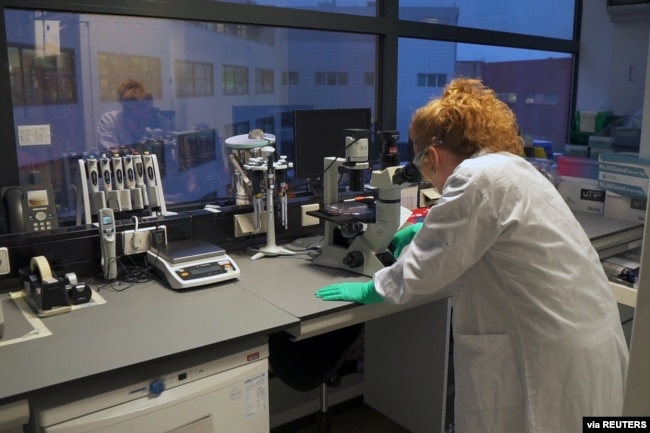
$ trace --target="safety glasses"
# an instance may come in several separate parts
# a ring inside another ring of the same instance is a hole
[[[435,147],[441,145],[443,142],[440,140],[432,139],[432,142],[428,145],[422,148],[415,156],[412,162],[412,163],[420,172],[421,166],[421,164],[430,147]]]

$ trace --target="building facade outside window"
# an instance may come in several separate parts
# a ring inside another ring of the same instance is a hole
[[[541,25],[538,13],[527,12],[532,1],[500,1],[496,11],[487,11],[479,0],[433,0],[426,3],[402,0],[397,7],[400,15],[382,18],[413,23],[407,26],[388,26],[378,19],[377,3],[346,0],[328,3],[313,1],[234,1],[247,11],[273,6],[275,14],[264,14],[265,24],[246,22],[246,13],[221,23],[218,16],[230,6],[217,2],[197,21],[190,5],[179,9],[175,19],[164,18],[152,4],[137,13],[116,15],[98,0],[96,13],[77,11],[69,2],[43,0],[42,9],[6,7],[3,13],[9,70],[5,72],[7,94],[11,94],[12,124],[4,124],[7,135],[15,138],[11,151],[19,167],[11,183],[30,184],[37,178],[53,186],[60,218],[74,220],[76,205],[69,185],[74,179],[70,161],[98,152],[97,127],[102,114],[119,108],[117,86],[129,77],[141,81],[151,96],[155,114],[172,120],[167,128],[148,128],[162,136],[143,136],[140,141],[163,140],[172,147],[179,132],[214,130],[214,152],[205,165],[192,161],[179,170],[178,151],[166,154],[164,186],[169,190],[169,203],[202,201],[209,197],[227,204],[234,198],[228,172],[217,182],[210,174],[228,158],[223,140],[258,127],[277,136],[276,147],[291,160],[294,156],[293,111],[299,109],[344,108],[371,108],[373,129],[398,129],[404,149],[408,149],[408,124],[413,111],[438,94],[455,75],[478,77],[507,97],[524,130],[536,138],[550,139],[560,147],[567,136],[572,81],[573,53],[526,48],[515,48],[486,44],[485,36],[519,43],[515,33],[544,36],[563,46],[573,35],[573,2],[554,0],[543,5],[542,15],[553,9],[556,14]],[[45,142],[27,143],[12,131],[30,125],[47,125],[51,134]],[[33,31],[43,20],[58,22],[56,44],[42,44]],[[286,21],[283,10],[298,9],[314,22],[306,20],[298,27],[283,27],[275,22]],[[305,180],[290,178],[293,194],[311,193]],[[342,15],[357,15],[359,19],[352,27]],[[395,38],[396,44],[379,44],[380,38]],[[458,27],[458,43],[448,27]],[[475,45],[467,42],[474,34],[480,28]],[[173,6],[172,0],[162,0],[161,6]],[[518,23],[504,17],[518,16]],[[394,33],[397,27],[407,34]],[[497,32],[515,32],[504,36]]]

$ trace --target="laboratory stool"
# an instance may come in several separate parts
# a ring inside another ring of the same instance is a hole
[[[330,433],[330,418],[328,414],[328,388],[338,386],[342,377],[348,374],[358,372],[357,361],[348,357],[361,337],[363,325],[359,324],[298,341],[293,341],[290,334],[283,332],[270,335],[269,340],[269,362],[272,370],[280,380],[290,387],[298,391],[306,392],[320,387],[320,408],[316,415],[317,429],[318,433]]]

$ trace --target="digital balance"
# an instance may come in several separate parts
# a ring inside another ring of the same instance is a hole
[[[240,270],[232,258],[227,255],[224,249],[208,242],[193,240],[172,242],[156,247],[152,247],[147,252],[147,262],[152,265],[157,275],[165,280],[172,289],[178,290],[213,284],[236,278],[240,275]]]

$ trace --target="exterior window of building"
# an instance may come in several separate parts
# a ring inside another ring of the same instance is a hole
[[[229,137],[237,135],[248,134],[250,130],[250,121],[242,121],[244,122],[239,122],[232,124],[224,126],[224,133]]]
[[[223,65],[223,95],[245,95],[249,94],[249,67],[229,65]]]
[[[12,97],[15,105],[21,106],[28,105],[47,105],[76,103],[77,99],[74,52],[70,49],[60,50],[56,53],[48,54],[41,51],[40,53],[32,47],[8,46],[10,79],[12,88]]]
[[[213,197],[226,203],[234,201],[225,140],[261,126],[265,131],[275,131],[277,150],[291,161],[305,151],[293,136],[294,110],[329,108],[371,108],[373,128],[398,129],[405,145],[412,111],[439,95],[454,76],[478,77],[497,91],[516,113],[524,133],[563,144],[567,136],[576,44],[572,40],[574,3],[555,0],[543,5],[541,15],[532,8],[532,0],[500,0],[485,5],[477,0],[433,0],[425,2],[400,1],[399,19],[414,22],[405,27],[395,15],[376,19],[378,1],[265,0],[247,1],[216,1],[204,10],[204,21],[196,19],[197,4],[179,9],[173,20],[165,17],[166,12],[145,1],[131,17],[128,5],[117,15],[99,0],[87,0],[98,13],[75,12],[71,2],[60,10],[47,10],[46,0],[36,0],[30,9],[4,8],[5,34],[9,68],[4,73],[5,93],[11,95],[13,125],[3,125],[5,141],[18,161],[10,182],[31,183],[35,172],[53,186],[60,218],[72,216],[77,208],[67,186],[73,174],[65,166],[66,155],[99,151],[98,126],[103,115],[122,111],[115,89],[129,77],[142,82],[153,106],[146,127],[132,140],[147,146],[168,142],[157,150],[172,149],[181,134],[188,144],[199,130],[212,152],[202,165],[189,151],[182,171],[173,155],[160,154],[162,181],[168,204],[174,205]],[[44,146],[23,146],[14,130],[23,125],[49,125],[51,142]],[[43,18],[59,23],[57,45],[46,47],[35,43],[35,28]],[[293,179],[291,170],[288,178],[297,193],[310,194],[314,191]],[[307,18],[300,27],[281,27],[277,25],[297,16]],[[377,113],[378,87],[387,98]],[[565,52],[539,51],[539,45],[546,47],[550,44]],[[498,46],[503,40],[514,46],[531,45],[529,49]],[[352,27],[346,14],[363,16]],[[173,0],[158,0],[165,8],[174,6]],[[554,16],[540,20],[549,8]],[[253,24],[245,23],[246,16],[255,16]],[[454,42],[455,28],[462,42]],[[275,90],[275,70],[280,76]],[[226,11],[228,22],[219,21]],[[517,32],[532,37],[517,38]],[[134,145],[124,145],[125,152]]]
[[[282,72],[282,77],[281,79],[282,85],[289,86],[295,86],[299,84],[299,72],[297,71],[286,71]]]
[[[373,72],[365,72],[364,75],[364,85],[367,86],[375,86],[375,78],[376,74]]]
[[[273,117],[264,117],[266,118],[258,119],[256,121],[256,129],[260,129],[266,133],[273,134],[275,134],[275,118]]]
[[[271,69],[256,68],[255,72],[256,78],[256,93],[261,94],[266,94],[274,92],[274,71]]]
[[[293,112],[283,112],[281,115],[281,121],[280,123],[282,128],[293,128],[294,123]]]
[[[176,84],[175,91],[177,97],[201,97],[214,96],[213,64],[204,62],[194,62],[190,61],[176,60],[175,65]]]
[[[417,73],[417,87],[444,87],[447,83],[447,78],[446,74],[426,73]]]
[[[348,86],[348,72],[316,72],[316,86]]]
[[[437,76],[461,76],[479,78],[507,103],[516,114],[521,131],[535,139],[551,140],[558,151],[563,148],[569,128],[569,111],[573,60],[571,55],[552,52],[436,41],[426,41],[402,38],[399,45],[398,74],[398,129],[401,137],[406,137],[409,122],[414,110],[427,103],[430,99],[441,96],[443,88],[431,84],[439,84]],[[418,88],[409,85],[412,80],[412,71],[416,68],[421,69],[425,68],[447,71],[439,74],[418,74]],[[417,57],[406,54],[413,52],[421,53]],[[426,85],[430,92],[421,92]],[[518,94],[526,97],[517,98]]]
[[[513,104],[517,102],[517,96],[516,92],[499,92],[497,96],[504,102],[508,103],[509,104]]]
[[[560,100],[559,94],[535,93],[536,94],[527,94],[525,98],[526,104],[549,105],[557,105]]]
[[[139,55],[133,55],[110,52],[97,52],[98,66],[99,89],[101,102],[117,102],[117,96],[116,89],[126,78],[133,78],[144,79],[141,77],[146,77],[147,85],[147,90],[155,100],[162,97],[162,84],[161,59],[158,57]]]

